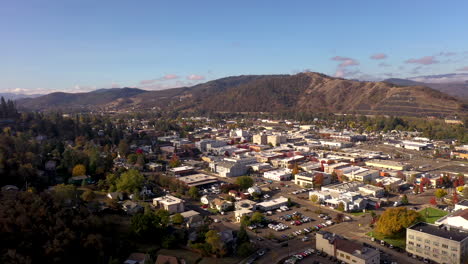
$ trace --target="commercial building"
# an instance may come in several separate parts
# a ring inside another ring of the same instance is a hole
[[[176,178],[190,188],[191,187],[196,186],[194,187],[199,187],[208,186],[214,184],[218,182],[218,180],[216,177],[199,173],[201,174],[195,174],[187,176]]]
[[[370,166],[373,167],[400,171],[407,170],[409,167],[409,165],[401,162],[386,160],[379,160],[373,159],[375,160],[370,160],[365,162],[366,166]]]
[[[153,205],[162,209],[167,210],[170,214],[177,213],[181,213],[185,211],[184,202],[184,200],[178,198],[170,195],[166,195],[166,196],[155,198],[153,200]]]
[[[457,228],[462,229],[466,231],[468,231],[468,209],[461,209],[463,210],[458,210],[439,219],[434,223],[437,225],[443,225]]]
[[[420,222],[406,229],[406,251],[414,255],[431,260],[438,263],[465,264],[468,257],[468,232],[455,228],[443,225],[439,226],[432,224]]]
[[[288,199],[282,196],[281,197],[262,202],[257,204],[257,208],[260,210],[266,211],[273,210],[280,208],[280,207],[288,204]]]
[[[282,135],[268,135],[267,138],[267,143],[272,145],[274,146],[278,146],[283,143],[286,143],[287,141],[287,140],[286,136]]]
[[[317,176],[318,177],[322,177],[322,181],[321,186],[326,185],[331,183],[331,178],[332,178],[331,174],[320,172],[315,171],[311,173],[307,172],[303,172],[299,173],[294,176],[294,183],[301,186],[306,187],[310,186],[310,187],[314,186],[314,182]]]
[[[259,145],[267,145],[268,143],[267,139],[267,135],[264,133],[260,133],[262,134],[257,134],[253,136],[253,143]]]
[[[280,169],[276,170],[268,171],[264,172],[263,177],[271,180],[278,181],[283,181],[290,180],[292,176],[291,170],[289,169]]]
[[[346,239],[340,236],[333,233],[327,232],[322,230],[317,232],[316,237],[316,249],[324,252],[331,256],[335,257],[339,260],[351,264],[380,264],[380,254],[377,250],[363,246],[362,244]]]

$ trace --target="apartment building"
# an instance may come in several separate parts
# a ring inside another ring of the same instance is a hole
[[[253,136],[253,143],[259,145],[267,145],[268,143],[267,139],[268,139],[267,135],[263,133],[259,134],[257,134]]]
[[[316,246],[317,250],[321,250],[329,255],[336,257],[340,261],[351,264],[380,264],[380,254],[377,250],[363,246],[362,244],[346,239],[340,236],[333,233],[327,232],[322,230],[317,232],[316,237]]]
[[[431,260],[438,263],[447,264],[465,264],[468,257],[468,232],[448,226],[442,225],[438,226],[433,224],[425,223],[421,222],[407,228],[406,251],[417,256]]]

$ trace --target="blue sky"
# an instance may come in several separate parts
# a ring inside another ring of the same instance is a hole
[[[320,72],[333,76],[374,80],[392,77],[406,77],[422,75],[468,72],[468,1],[358,1],[309,1],[239,1],[195,1],[119,0],[79,1],[55,0],[3,1],[0,10],[0,91],[22,91],[27,93],[55,91],[85,91],[99,88],[128,86],[156,89],[195,84],[204,81],[232,75],[253,74],[292,74],[307,70]]]

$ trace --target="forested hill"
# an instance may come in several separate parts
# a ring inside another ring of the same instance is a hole
[[[194,86],[155,91],[148,91],[127,88],[123,89],[107,90],[102,94],[96,91],[88,93],[75,94],[59,93],[52,94],[32,99],[24,99],[17,101],[20,107],[35,110],[48,110],[56,108],[67,109],[110,110],[167,110],[192,111],[247,112],[298,112],[319,112],[426,116],[430,115],[441,116],[457,114],[467,115],[467,108],[460,100],[436,90],[422,86],[406,86],[396,85],[386,82],[363,82],[330,77],[319,73],[300,73],[295,75],[253,75],[229,77],[208,82]]]

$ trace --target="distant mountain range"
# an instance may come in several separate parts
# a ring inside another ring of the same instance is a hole
[[[2,97],[6,99],[7,100],[15,100],[25,98],[35,98],[43,95],[41,94],[33,94],[29,95],[18,93],[0,93],[0,97]]]
[[[426,86],[442,92],[452,96],[457,97],[465,101],[468,101],[468,81],[465,79],[468,79],[468,74],[447,74],[443,75],[437,75],[425,76],[413,77],[408,79],[404,79],[394,78],[384,80],[384,82],[388,82],[396,85],[409,86]]]
[[[16,102],[21,107],[33,110],[50,110],[54,109],[71,110],[156,110],[239,112],[277,112],[281,111],[374,114],[423,116],[434,115],[440,116],[458,113],[466,115],[468,109],[460,100],[436,90],[430,88],[409,83],[404,85],[387,82],[363,82],[330,77],[319,73],[300,73],[295,75],[253,75],[226,77],[190,87],[186,87],[155,91],[149,91],[133,88],[102,89],[87,93],[54,93],[36,98],[21,99]]]

